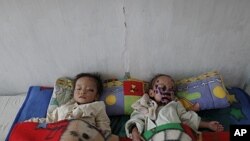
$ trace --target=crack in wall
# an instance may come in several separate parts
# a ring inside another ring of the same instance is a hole
[[[123,6],[123,10],[124,20],[124,24],[125,28],[127,28],[126,19],[125,15],[126,17],[126,13],[125,6]]]
[[[130,71],[129,66],[129,54],[127,44],[127,38],[128,32],[127,28],[126,13],[125,0],[123,0],[123,5],[122,9],[124,21],[124,33],[123,48],[124,48],[122,52],[122,60],[123,58],[125,72],[129,72]]]

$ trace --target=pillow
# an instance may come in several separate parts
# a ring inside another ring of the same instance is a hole
[[[57,79],[54,85],[54,89],[49,105],[48,109],[48,113],[53,111],[56,108],[63,104],[67,103],[73,96],[73,79],[66,77],[62,77]]]
[[[9,136],[10,133],[15,123],[29,119],[33,117],[46,117],[47,110],[48,106],[53,90],[53,88],[49,87],[34,86],[30,86],[26,97],[24,102],[19,110],[11,127],[7,137],[6,140],[8,140]]]
[[[120,80],[114,79],[110,80],[106,80],[104,83],[104,91],[100,98],[100,100],[104,101],[106,105],[106,109],[107,113],[109,116],[120,115],[130,115],[132,112],[133,111],[131,107],[132,103],[133,103],[139,99],[145,92],[148,86],[148,83],[137,79],[128,78],[130,79]]]
[[[176,82],[177,88],[177,96],[184,106],[185,108],[190,109],[191,109],[194,104],[197,103],[199,104],[199,110],[222,108],[228,107],[230,105],[227,99],[228,95],[229,95],[226,89],[225,88],[222,78],[218,72],[216,71],[211,71],[213,72],[208,72],[204,74],[198,76],[180,80]]]

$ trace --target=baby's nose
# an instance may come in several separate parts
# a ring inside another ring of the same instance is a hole
[[[159,85],[158,88],[160,91],[161,92],[165,92],[167,89],[168,88],[164,85]]]
[[[85,94],[86,93],[86,89],[85,91],[84,89],[80,91],[81,94]]]
[[[163,86],[162,89],[162,91],[166,91],[166,86]]]

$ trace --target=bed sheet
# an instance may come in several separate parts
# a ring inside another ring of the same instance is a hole
[[[0,120],[0,141],[4,141],[7,135],[14,120],[17,114],[17,113],[21,106],[26,96],[26,93],[23,93],[23,94],[12,96],[0,96],[0,115],[1,113]]]

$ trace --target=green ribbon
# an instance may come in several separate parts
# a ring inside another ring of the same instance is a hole
[[[145,140],[149,140],[153,136],[158,133],[162,131],[168,130],[170,129],[183,131],[183,129],[181,125],[179,124],[181,123],[166,123],[168,124],[164,124],[151,129],[146,131],[143,133],[143,137]]]

